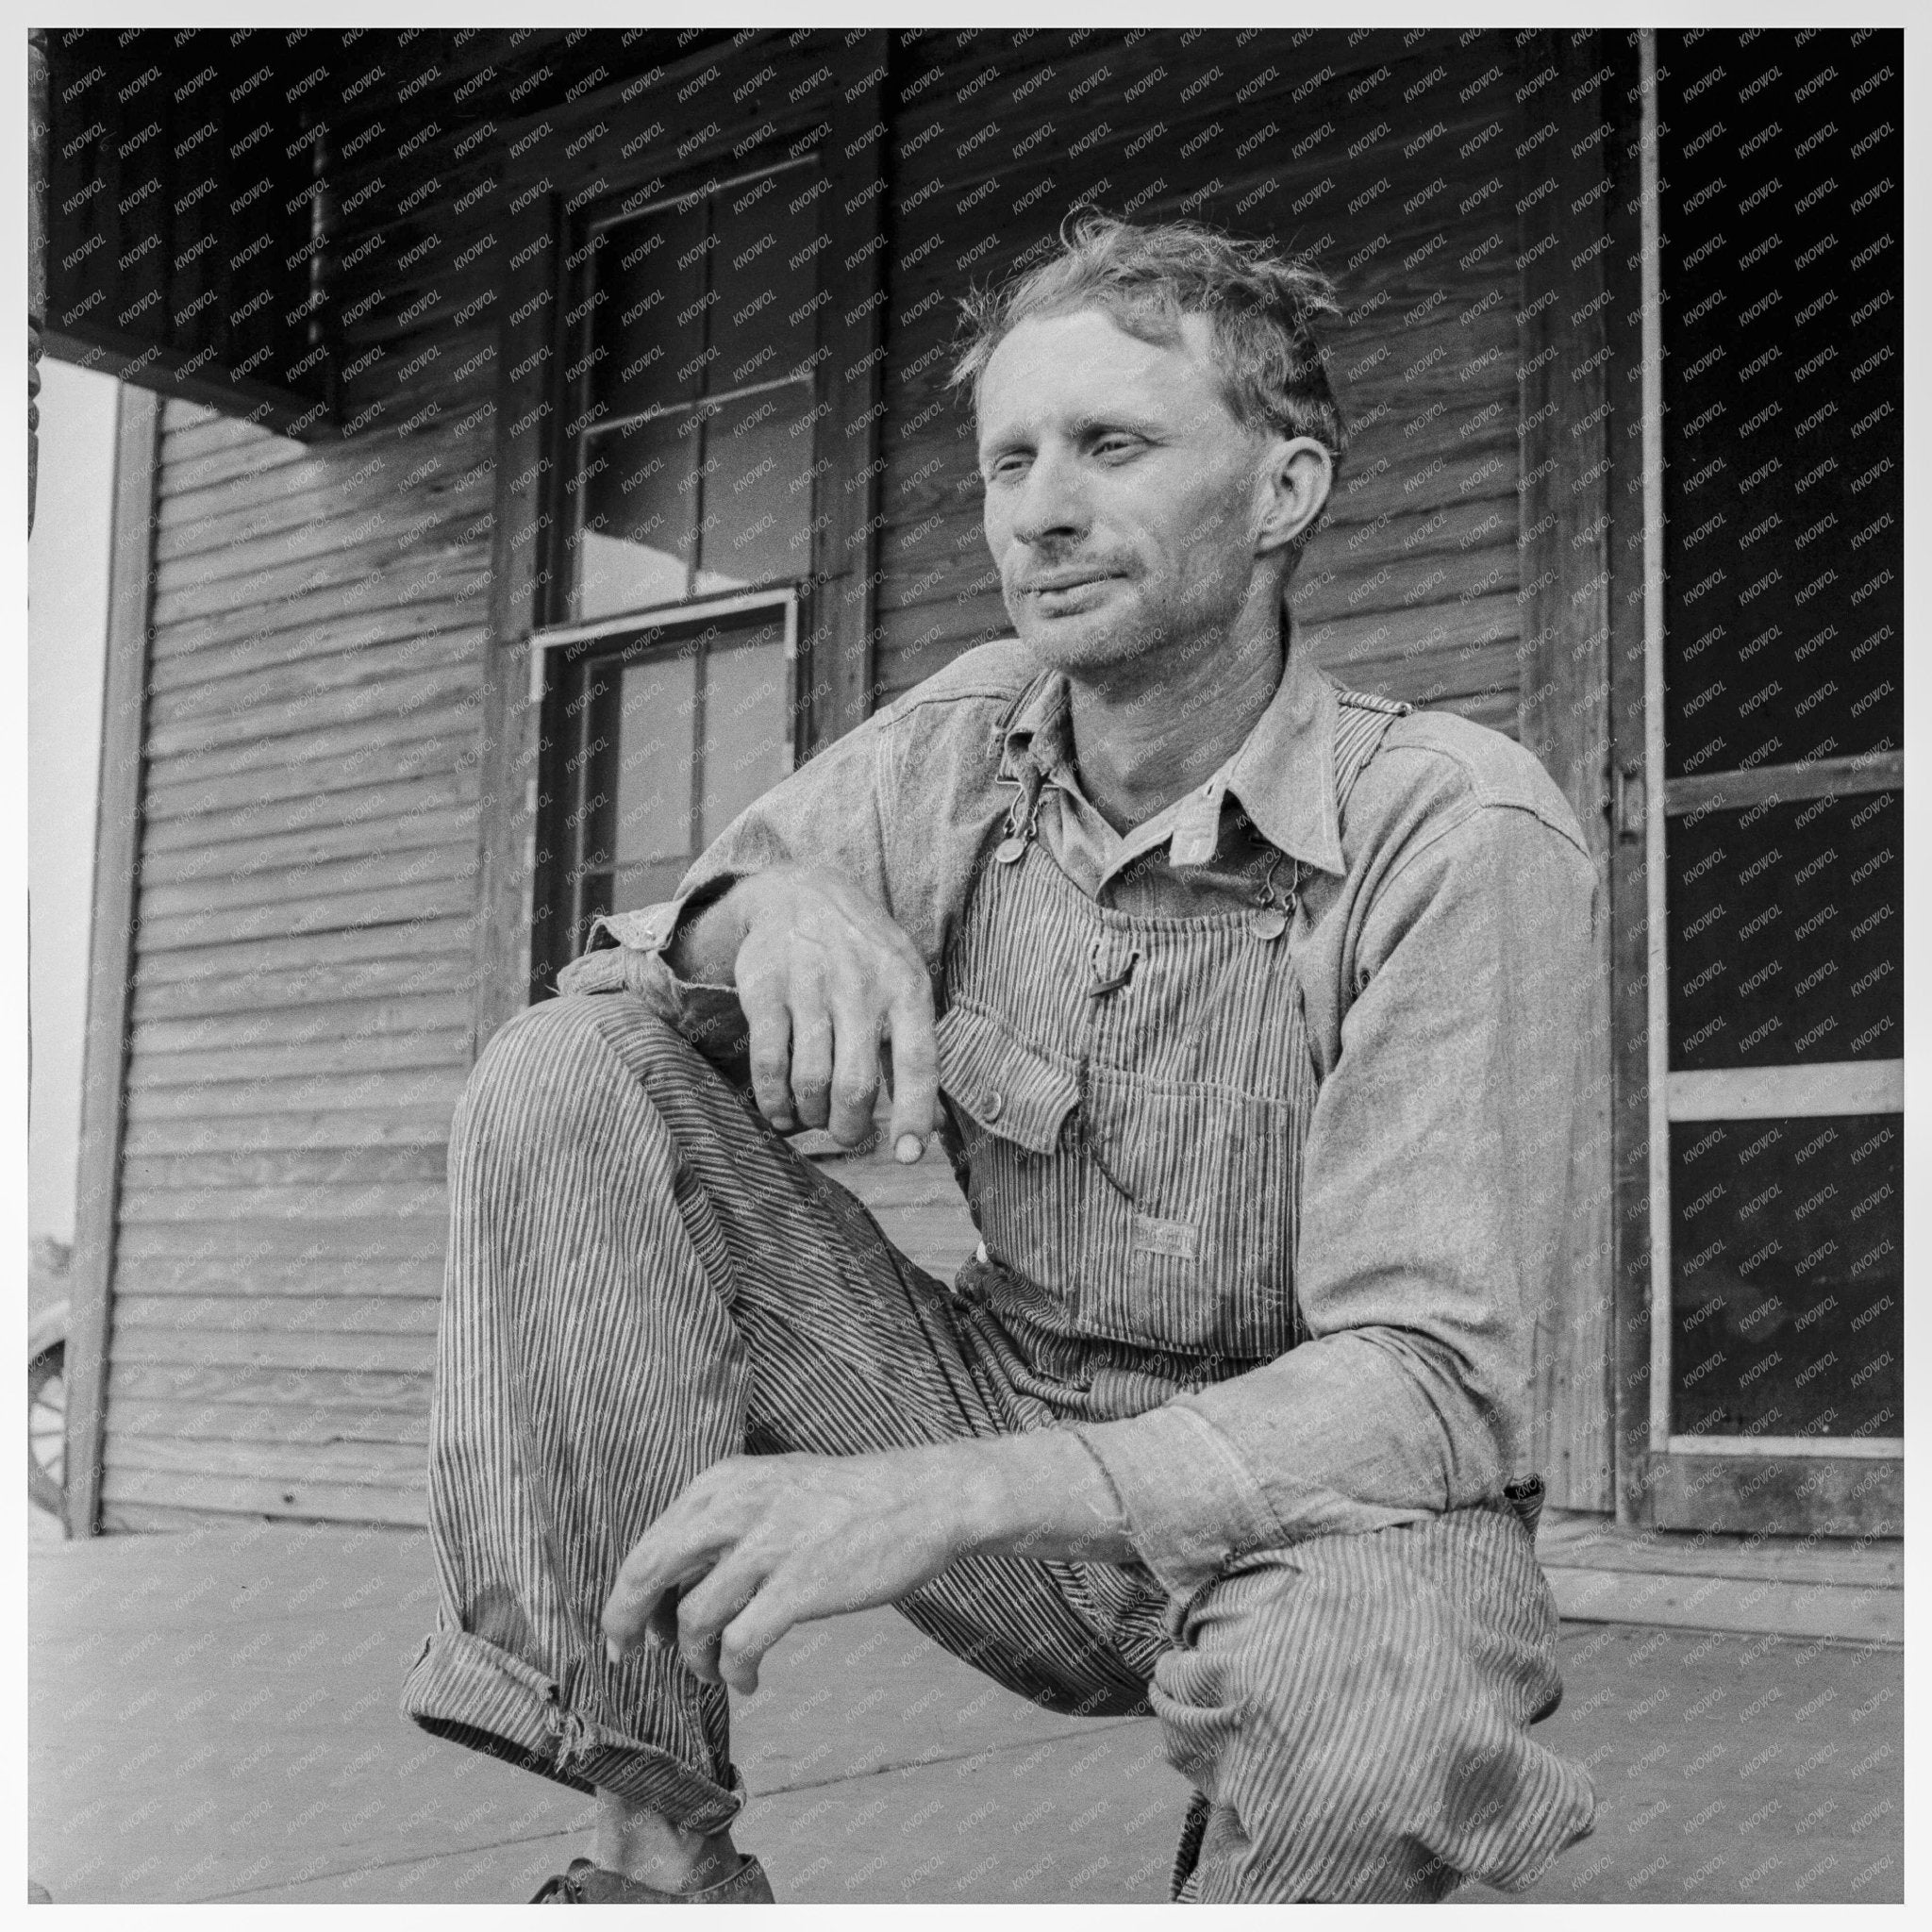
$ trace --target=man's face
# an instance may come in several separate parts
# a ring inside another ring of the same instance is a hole
[[[1125,662],[1168,646],[1215,646],[1250,596],[1259,562],[1256,541],[1271,441],[1241,426],[1220,395],[1206,319],[1184,316],[1182,341],[1170,347],[1141,341],[1098,309],[1024,320],[998,345],[983,374],[979,396],[979,458],[986,489],[984,525],[1015,630],[1043,665],[1069,670]]]

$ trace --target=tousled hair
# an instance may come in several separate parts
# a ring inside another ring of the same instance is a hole
[[[1308,258],[1279,252],[1272,242],[1240,239],[1197,222],[1178,221],[1138,226],[1108,217],[1091,206],[1076,206],[1061,224],[1058,252],[996,288],[974,291],[961,300],[961,348],[949,380],[954,387],[970,386],[975,411],[985,368],[1003,339],[1022,321],[1095,308],[1138,339],[1169,347],[1181,339],[1181,317],[1198,313],[1208,323],[1224,401],[1245,428],[1312,438],[1327,447],[1339,465],[1346,448],[1345,428],[1331,388],[1312,318],[1341,313],[1333,282]]]

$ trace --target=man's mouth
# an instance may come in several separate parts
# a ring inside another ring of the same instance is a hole
[[[1024,580],[1019,587],[1023,594],[1049,594],[1067,591],[1109,580],[1116,574],[1097,571],[1057,573]]]

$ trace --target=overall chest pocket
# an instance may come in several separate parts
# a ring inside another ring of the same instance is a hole
[[[1095,1189],[1117,1196],[1126,1207],[1124,1263],[1090,1278],[1083,1324],[1094,1331],[1171,1348],[1257,1359],[1274,1358],[1293,1345],[1294,1170],[1297,1113],[1293,1103],[1214,1086],[1163,1085],[1089,1069],[1082,1087],[1082,1137]]]
[[[1098,1069],[1024,1037],[1001,1016],[971,1002],[950,1007],[938,1026],[941,1087],[964,1116],[972,1208],[993,1259],[1024,1274],[1058,1310],[1064,1331],[1191,1353],[1269,1359],[1291,1346],[1295,1108],[1290,1101],[1253,1097],[1225,1087],[1158,1082]]]

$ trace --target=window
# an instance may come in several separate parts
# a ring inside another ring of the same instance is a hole
[[[540,876],[534,924],[532,997],[542,997],[600,913],[634,909],[670,897],[688,865],[741,810],[792,769],[799,747],[798,641],[808,615],[823,476],[833,465],[817,455],[825,350],[821,344],[824,170],[808,155],[621,211],[591,209],[572,255],[578,265],[564,320],[566,382],[561,625],[540,633],[548,748],[540,797]]]

